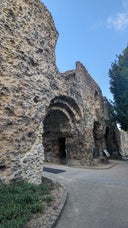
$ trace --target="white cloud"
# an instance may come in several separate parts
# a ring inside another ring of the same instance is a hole
[[[117,15],[108,17],[107,22],[107,26],[109,29],[113,29],[112,28],[117,31],[121,31],[126,29],[127,27],[128,29],[128,14],[126,13],[118,13]]]
[[[116,30],[117,31],[122,31],[128,28],[128,0],[126,0],[122,1],[122,3],[123,8],[122,12],[118,12],[117,14],[113,16],[109,16],[107,19],[107,28]]]

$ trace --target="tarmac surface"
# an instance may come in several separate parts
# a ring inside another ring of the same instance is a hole
[[[68,167],[61,165],[46,164],[44,170],[44,176],[53,179],[61,184],[67,189],[68,193],[68,197],[67,202],[57,223],[56,228],[128,228],[128,160],[124,161],[113,161],[108,165],[103,166],[96,168],[97,167],[89,168],[78,168]]]

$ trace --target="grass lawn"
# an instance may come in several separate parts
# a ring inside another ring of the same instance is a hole
[[[53,189],[53,185],[46,182],[45,184],[45,182],[38,186],[24,181],[14,181],[7,185],[0,184],[0,228],[18,228],[23,227],[23,225],[29,221],[34,213],[43,213],[45,205],[50,203],[53,199],[51,195],[50,194],[51,189]]]

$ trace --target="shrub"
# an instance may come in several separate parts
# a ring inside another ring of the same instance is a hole
[[[50,193],[50,189],[49,189],[48,185],[42,183],[42,184],[38,186],[24,181],[14,181],[8,185],[0,184],[0,227],[3,228],[18,228],[23,227],[23,225],[29,221],[33,213],[42,213],[44,210],[45,205],[51,202],[52,198],[49,193]]]

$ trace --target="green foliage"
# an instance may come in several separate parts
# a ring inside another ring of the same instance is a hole
[[[35,213],[42,213],[45,205],[52,201],[52,197],[49,194],[49,188],[48,186],[43,184],[39,185],[39,186],[22,181],[17,181],[15,182],[10,183],[12,184],[6,185],[0,184],[0,228],[18,228],[23,227],[24,224],[30,219],[32,214]]]
[[[118,56],[117,57],[117,61],[116,61],[113,63],[112,64],[110,71],[109,69],[110,83],[110,89],[114,97],[114,105],[113,105],[117,122],[118,122],[123,130],[128,131],[128,45],[123,52],[123,53]]]

